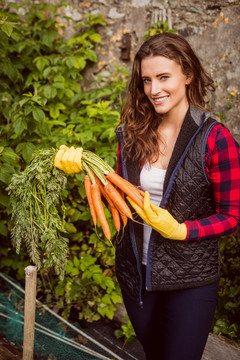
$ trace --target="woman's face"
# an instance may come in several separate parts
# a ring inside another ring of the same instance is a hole
[[[145,95],[146,95],[152,104],[156,112],[166,116],[170,115],[185,114],[189,106],[186,93],[186,85],[190,83],[191,79],[184,75],[180,65],[174,61],[162,56],[151,56],[153,57],[148,57],[142,60],[141,65],[141,72]]]

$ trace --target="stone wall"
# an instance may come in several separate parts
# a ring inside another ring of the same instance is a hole
[[[142,43],[145,32],[153,22],[160,20],[168,20],[170,28],[174,29],[188,40],[200,58],[204,66],[214,79],[216,86],[216,91],[211,100],[211,109],[214,116],[226,117],[224,122],[231,130],[236,139],[240,142],[240,60],[240,0],[234,0],[128,0],[87,0],[83,1],[75,0],[69,0],[67,8],[59,8],[59,13],[67,15],[78,21],[84,14],[100,12],[104,15],[107,25],[99,29],[102,37],[102,42],[97,48],[99,62],[88,69],[85,73],[85,77],[89,82],[98,75],[107,75],[115,69],[114,64],[121,65],[130,69],[135,53]],[[131,36],[131,44],[129,55],[123,60],[123,48],[127,36]],[[73,35],[74,31],[71,21],[68,21],[65,36],[69,37]],[[57,0],[47,0],[51,3],[58,3]]]
[[[174,29],[188,40],[200,58],[204,66],[214,79],[216,86],[216,91],[211,100],[211,109],[214,116],[224,118],[225,125],[229,127],[236,139],[240,142],[240,57],[240,2],[232,0],[207,0],[203,1],[197,0],[118,0],[96,0],[82,1],[72,0],[66,12],[76,20],[80,19],[84,13],[95,12],[101,12],[105,17],[107,25],[99,30],[102,36],[102,44],[98,46],[97,51],[99,60],[97,64],[88,69],[85,74],[86,79],[90,81],[99,74],[108,75],[114,68],[114,64],[122,65],[130,69],[135,53],[143,41],[144,34],[153,22],[160,20],[168,20],[170,28]],[[122,48],[126,34],[131,34],[131,45],[129,59],[122,61]],[[68,27],[68,36],[72,35],[73,31],[69,22]]]

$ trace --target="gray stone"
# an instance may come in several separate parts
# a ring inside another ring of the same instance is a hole
[[[108,17],[112,19],[118,19],[123,17],[126,15],[123,13],[119,13],[117,12],[117,8],[111,8],[108,14]]]
[[[236,360],[240,359],[240,346],[236,343],[223,337],[224,336],[218,336],[211,333],[210,333],[208,337],[207,343],[202,357],[202,360]]]
[[[240,121],[236,122],[236,112],[240,113],[240,106],[239,102],[240,90],[240,65],[239,61],[240,47],[240,39],[239,41],[240,28],[239,17],[234,7],[230,7],[223,10],[215,20],[202,35],[194,35],[187,38],[202,61],[203,65],[210,74],[214,80],[216,85],[216,93],[212,102],[212,113],[216,116],[220,113],[227,117],[227,123],[229,128],[234,127],[234,134],[237,135],[237,128],[240,129]],[[231,92],[234,92],[234,98],[232,99],[235,103],[234,107],[234,111],[227,111],[228,101],[229,97],[231,97]]]
[[[132,0],[132,6],[135,7],[144,7],[148,5],[149,5],[149,0]]]
[[[120,323],[122,324],[127,323],[126,317],[125,317],[127,313],[126,310],[126,309],[123,303],[118,303],[114,305],[116,309],[116,311],[114,313],[114,319]]]
[[[163,7],[167,7],[165,8],[169,7],[169,3],[168,5],[169,1],[167,0],[152,0],[151,6],[154,7],[158,7],[162,8]]]

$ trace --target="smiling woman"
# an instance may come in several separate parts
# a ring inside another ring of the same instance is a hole
[[[216,306],[220,270],[219,247],[219,237],[237,232],[240,221],[240,165],[239,146],[225,127],[213,119],[206,108],[208,90],[213,90],[213,81],[202,67],[198,58],[184,38],[176,34],[162,33],[151,38],[144,43],[135,56],[127,98],[123,107],[120,126],[116,130],[119,144],[118,153],[118,173],[132,183],[145,191],[143,209],[130,199],[129,201],[136,214],[119,236],[116,252],[116,272],[127,311],[138,338],[142,344],[147,360],[200,360],[205,346]]]
[[[162,115],[162,122],[166,120],[169,121],[173,120],[176,124],[183,121],[184,115],[189,107],[186,91],[186,85],[190,84],[191,78],[186,76],[182,71],[181,66],[174,61],[162,56],[151,56],[153,57],[148,57],[142,60],[141,69],[142,77],[144,85],[144,92],[145,94],[153,105],[156,112],[157,113]]]
[[[152,102],[149,97],[145,92],[146,86],[152,81],[151,77],[154,76],[162,83],[167,82],[170,76],[168,68],[170,64],[178,70],[183,78],[183,83],[181,87],[187,99],[187,109],[189,102],[194,104],[200,108],[204,109],[208,101],[207,97],[208,91],[214,91],[213,81],[203,68],[198,58],[186,40],[182,37],[174,34],[166,33],[154,36],[144,43],[137,53],[134,60],[128,95],[122,110],[121,119],[125,126],[125,131],[128,135],[128,140],[125,144],[124,150],[127,156],[134,156],[133,159],[141,163],[147,160],[153,161],[158,159],[159,147],[159,141],[165,148],[165,142],[158,130],[159,126],[162,121],[162,117],[156,115],[155,109]],[[182,118],[183,114],[178,113],[177,116]],[[143,71],[150,72],[145,74]],[[132,152],[133,148],[137,150]],[[144,143],[144,148],[141,144]]]

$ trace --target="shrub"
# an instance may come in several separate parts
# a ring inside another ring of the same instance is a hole
[[[240,245],[240,234],[238,233],[229,237],[225,237],[221,239],[221,276],[219,284],[218,301],[214,319],[213,330],[214,334],[222,334],[230,338],[239,342],[240,340],[240,325],[239,321],[240,317]]]
[[[0,49],[0,113],[1,121],[0,136],[1,140],[0,153],[0,233],[3,245],[0,252],[3,257],[1,269],[19,279],[23,279],[25,267],[28,261],[23,247],[18,257],[11,245],[9,230],[11,226],[11,210],[6,189],[10,182],[12,174],[22,171],[31,160],[33,152],[38,149],[57,147],[63,144],[83,147],[96,153],[111,165],[115,167],[116,157],[116,141],[114,129],[119,120],[119,111],[121,100],[121,93],[126,88],[127,72],[119,68],[108,78],[98,78],[91,90],[82,92],[84,81],[83,71],[90,64],[98,61],[94,46],[102,40],[97,28],[106,24],[102,14],[87,14],[75,25],[76,34],[67,41],[62,35],[64,29],[57,11],[59,7],[40,2],[36,4],[30,2],[20,6],[10,3],[7,8],[1,7]],[[70,314],[71,307],[76,306],[80,317],[90,321],[103,317],[113,318],[114,304],[121,301],[119,286],[115,279],[114,266],[114,248],[106,241],[100,228],[97,226],[97,236],[92,223],[83,184],[83,174],[69,176],[67,189],[63,192],[62,197],[67,210],[66,227],[68,231],[70,254],[66,269],[66,278],[61,283],[53,274],[52,269],[43,269],[39,272],[38,283],[38,297],[43,298],[45,302],[64,310],[64,315]],[[115,232],[108,210],[105,208],[113,237]],[[24,18],[19,15],[19,8],[24,9]]]

